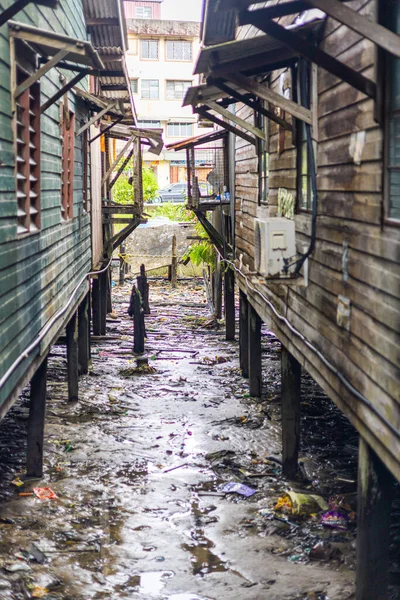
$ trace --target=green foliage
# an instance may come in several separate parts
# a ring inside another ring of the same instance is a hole
[[[118,179],[113,188],[113,197],[114,201],[120,204],[132,204],[134,201],[134,193],[133,186],[129,184],[129,176],[133,170],[133,159],[131,159],[125,167],[123,172]],[[144,202],[149,202],[155,198],[158,187],[156,177],[152,169],[144,166],[142,170],[143,188]],[[116,167],[116,173],[124,159],[121,159],[121,163]]]
[[[168,218],[172,221],[185,222],[195,222],[195,218],[193,212],[189,210],[187,210],[184,203],[163,203],[150,206],[145,208],[145,212],[153,217],[159,216],[163,216]]]
[[[194,265],[198,266],[202,264],[206,264],[214,268],[216,257],[216,252],[214,247],[210,241],[206,232],[200,222],[197,222],[195,226],[196,235],[203,239],[193,243],[184,256],[183,259],[189,258]]]

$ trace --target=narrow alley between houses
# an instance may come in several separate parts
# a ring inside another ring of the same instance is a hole
[[[41,480],[24,479],[26,426],[29,394],[23,396],[0,426],[0,550],[1,556],[0,599],[20,600],[28,597],[70,600],[138,598],[180,600],[268,599],[273,600],[343,600],[353,598],[355,567],[355,508],[358,435],[340,412],[308,376],[303,376],[301,468],[303,482],[289,482],[281,476],[280,383],[280,342],[263,325],[262,344],[264,387],[261,400],[249,397],[248,384],[239,371],[238,342],[226,342],[224,329],[210,315],[202,280],[194,278],[173,288],[163,280],[150,281],[151,314],[146,319],[148,364],[137,368],[133,353],[132,321],[127,314],[131,284],[114,288],[114,312],[107,322],[107,336],[93,337],[90,372],[81,378],[79,402],[68,402],[65,345],[54,345],[49,358],[44,463],[44,474]]]

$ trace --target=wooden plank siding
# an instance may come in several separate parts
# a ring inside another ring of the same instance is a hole
[[[39,232],[17,235],[16,226],[17,205],[15,187],[10,82],[10,64],[8,26],[4,25],[0,31],[0,178],[0,377],[33,340],[57,310],[64,306],[78,282],[91,267],[90,215],[83,210],[83,135],[75,138],[73,205],[73,219],[63,222],[61,218],[61,171],[62,139],[60,125],[60,100],[52,105],[41,117],[41,227]],[[15,20],[82,39],[87,39],[86,29],[81,0],[63,0],[56,9],[36,6],[33,2],[24,10],[18,13]],[[0,391],[0,416],[2,406],[39,353],[37,348],[21,365]],[[53,69],[40,79],[42,104],[60,88],[60,70]],[[75,114],[75,127],[79,128],[87,119],[87,109],[81,100],[68,93],[69,107]],[[3,9],[11,3],[2,1]],[[71,73],[63,72],[68,79]]]
[[[374,119],[374,102],[350,86],[318,67],[318,124],[317,167],[318,211],[315,251],[309,261],[308,285],[269,284],[254,274],[254,222],[258,207],[258,181],[256,149],[242,140],[236,140],[236,210],[235,221],[236,263],[243,275],[238,274],[239,284],[261,317],[347,416],[396,477],[400,481],[400,439],[393,429],[400,430],[400,229],[383,223],[383,132]],[[329,17],[320,47],[371,79],[375,79],[375,45]],[[296,195],[296,151],[289,132],[284,133],[284,147],[277,151],[283,137],[275,123],[270,122],[268,212],[271,217],[277,214],[278,188],[284,188]],[[318,356],[275,315],[265,298],[367,399],[373,408],[351,393]],[[297,246],[301,251],[309,246],[311,231],[311,214],[297,211],[295,218]],[[351,300],[350,331],[338,326],[336,320],[339,294]],[[347,5],[374,20],[376,15],[376,0],[352,0]],[[360,160],[354,161],[355,136],[359,132],[366,132]],[[237,114],[252,123],[254,118],[250,108],[237,104]],[[277,91],[282,70],[271,73],[271,87]],[[343,271],[343,252],[348,246],[347,280]],[[254,28],[241,28],[240,37],[254,35]],[[293,21],[292,16],[280,19],[284,25]],[[258,293],[248,286],[249,280]]]

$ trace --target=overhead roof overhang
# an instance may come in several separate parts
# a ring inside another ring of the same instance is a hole
[[[220,129],[211,133],[200,135],[167,145],[166,147],[168,150],[172,150],[179,151],[210,143],[226,137],[227,133],[224,129]]]

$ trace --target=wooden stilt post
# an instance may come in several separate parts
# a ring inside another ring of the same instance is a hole
[[[248,378],[249,374],[249,341],[248,318],[248,309],[249,303],[246,294],[240,289],[240,298],[239,321],[239,339],[240,361],[240,367],[243,377]]]
[[[112,312],[112,268],[110,267],[106,272],[106,314]]]
[[[261,353],[261,320],[257,313],[249,302],[248,309],[248,351],[249,381],[250,395],[256,397],[261,397],[262,391],[262,376]]]
[[[124,285],[125,279],[125,262],[124,258],[125,254],[125,245],[121,243],[120,252],[120,258],[119,279],[119,284],[120,286]]]
[[[356,600],[388,600],[389,560],[389,541],[391,505],[393,490],[393,477],[375,453],[361,437],[360,437],[358,466],[357,539],[356,594]]]
[[[78,352],[79,370],[79,374],[84,374],[88,373],[89,360],[90,356],[90,334],[89,311],[89,294],[87,294],[78,309]]]
[[[99,290],[100,324],[100,335],[106,335],[106,326],[107,304],[107,276],[108,278],[107,272],[99,274]]]
[[[46,357],[34,375],[31,381],[30,392],[30,404],[28,426],[27,455],[27,477],[41,478],[43,475],[43,449],[46,402],[47,368],[48,358]]]
[[[78,401],[79,397],[78,391],[78,324],[77,313],[74,313],[66,327],[67,351],[67,363],[68,385],[68,397],[69,401]]]
[[[149,296],[149,285],[148,283],[144,264],[142,264],[140,268],[140,276],[137,277],[137,285],[142,297],[144,313],[146,315],[150,315]]]
[[[172,247],[171,268],[171,285],[174,289],[177,285],[177,242],[175,234],[172,239]]]
[[[221,264],[219,255],[216,260],[215,269],[213,275],[213,296],[215,311],[215,317],[220,320],[222,316],[222,273]]]
[[[135,354],[141,354],[144,352],[145,328],[144,312],[142,304],[142,300],[140,292],[135,286],[133,286],[130,299],[130,304],[128,312],[129,316],[133,317],[134,323],[134,348],[133,350]]]
[[[300,437],[300,413],[301,391],[301,365],[287,349],[282,346],[281,351],[281,404],[282,426],[282,471],[284,476],[293,479],[296,477],[298,468],[298,457]]]
[[[95,277],[92,282],[92,318],[92,329],[93,335],[97,336],[101,335],[101,318],[100,295],[100,281],[98,277]]]
[[[229,267],[225,270],[224,277],[224,293],[225,315],[226,336],[226,340],[235,340],[235,293],[234,289],[235,281],[234,271]]]

